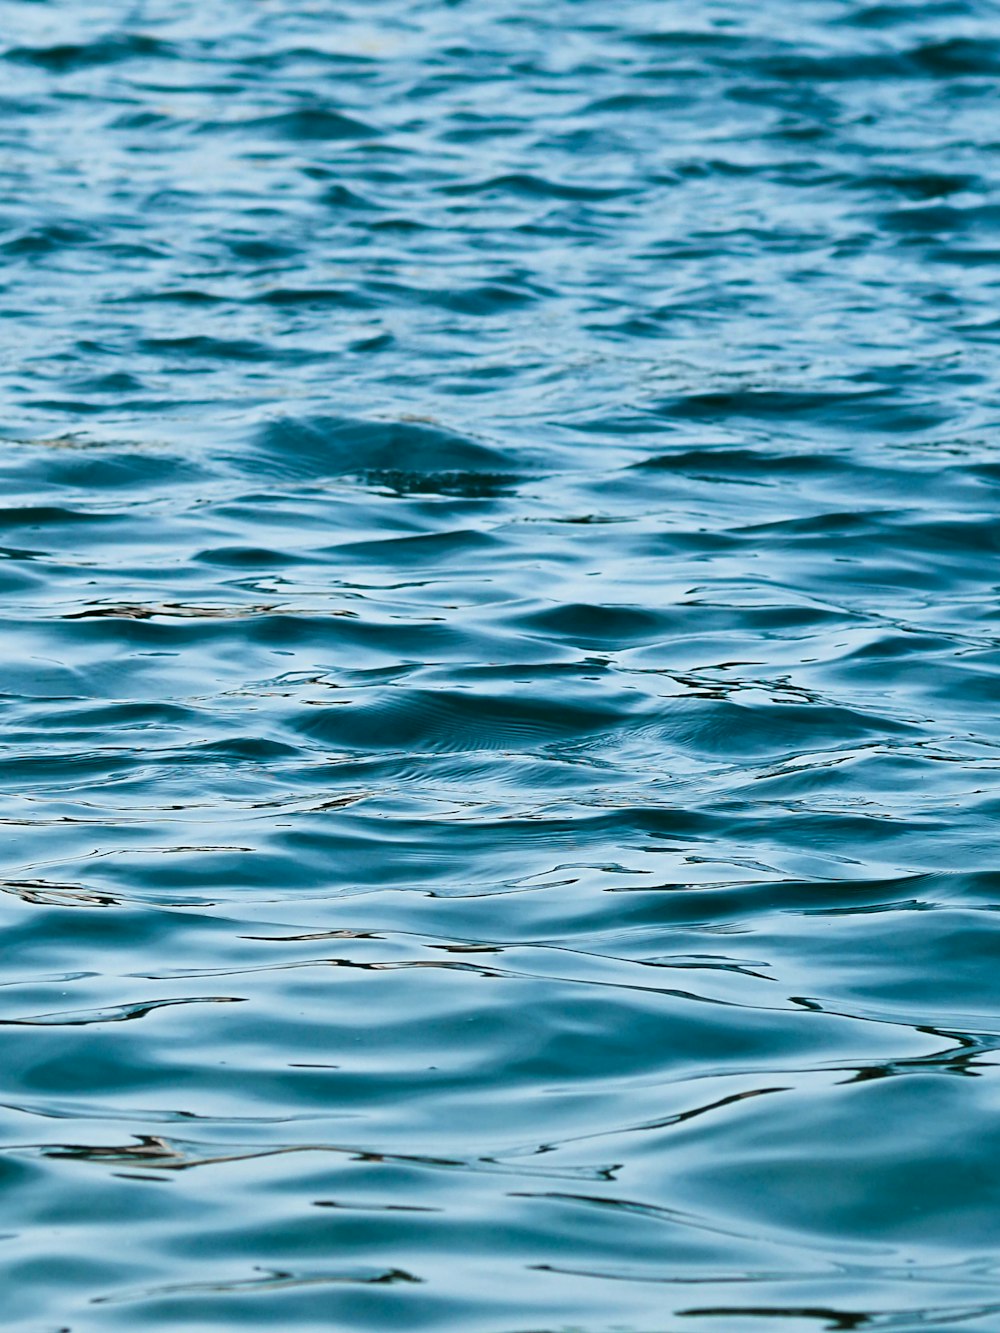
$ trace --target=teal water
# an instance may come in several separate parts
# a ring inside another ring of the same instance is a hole
[[[1000,9],[990,0],[863,4],[861,0],[549,0],[201,0],[0,2],[0,705],[0,927],[0,1296],[10,1333],[452,1329],[467,1333],[693,1333],[1000,1330],[1000,865],[998,315],[1000,288]]]

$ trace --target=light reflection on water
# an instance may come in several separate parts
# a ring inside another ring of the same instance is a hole
[[[3,387],[2,622],[0,1113],[6,1329],[443,1328],[503,1333],[996,1328],[998,1323],[997,870],[995,334],[997,181],[993,100],[1000,50],[988,4],[734,3],[417,3],[61,5],[7,0],[0,25],[0,383]]]

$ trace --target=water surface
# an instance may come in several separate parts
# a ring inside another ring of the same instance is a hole
[[[562,0],[66,1],[0,3],[0,632],[2,917],[0,1160],[4,1327],[12,1332],[455,1329],[467,1333],[731,1333],[1000,1328],[1000,1007],[998,457],[1000,14],[992,0],[867,4],[859,0]]]

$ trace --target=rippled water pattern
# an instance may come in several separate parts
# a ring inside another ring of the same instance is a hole
[[[1000,977],[997,334],[1000,329],[1000,9],[989,0],[865,4],[860,0],[256,0],[8,0],[0,5],[2,917],[0,1149],[3,1327],[16,1333],[270,1329],[558,1333],[1000,1329]]]

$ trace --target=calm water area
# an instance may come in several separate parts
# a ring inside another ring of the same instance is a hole
[[[1000,360],[1000,4],[987,0],[0,0],[0,1320],[5,1333],[227,1333],[245,1329],[494,1333],[996,1333],[1000,1328]]]

